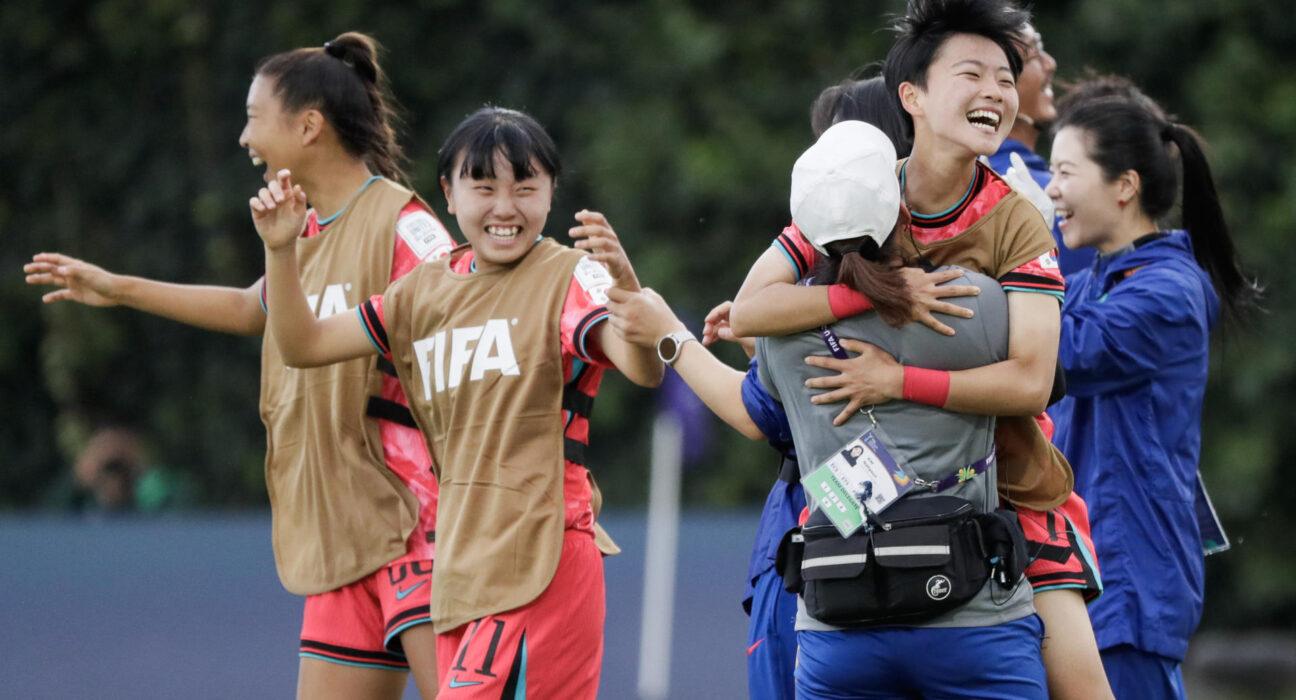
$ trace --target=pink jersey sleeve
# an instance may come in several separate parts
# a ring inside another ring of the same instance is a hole
[[[773,242],[771,246],[782,252],[792,266],[795,277],[794,282],[799,282],[813,271],[818,261],[819,254],[799,230],[793,222],[787,226]]]
[[[435,260],[448,254],[454,246],[454,240],[432,211],[420,199],[412,199],[400,212],[396,225],[397,233],[393,255],[391,281],[395,281],[406,274],[421,262]]]
[[[607,301],[606,290],[612,285],[612,278],[603,265],[584,257],[575,268],[564,303],[560,322],[563,353],[585,362],[608,368],[611,364],[596,347],[591,347],[591,336],[594,328],[610,316],[605,305]]]

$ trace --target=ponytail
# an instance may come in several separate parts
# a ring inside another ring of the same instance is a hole
[[[910,320],[913,301],[903,274],[901,258],[892,252],[891,238],[880,248],[872,238],[866,237],[860,239],[849,239],[828,244],[829,256],[822,257],[814,277],[824,284],[841,283],[858,292],[871,301],[872,307],[885,322],[894,327],[900,327]]]
[[[1198,135],[1188,127],[1167,121],[1161,129],[1162,139],[1177,146],[1182,167],[1182,221],[1191,238],[1196,259],[1201,267],[1207,271],[1223,302],[1226,318],[1237,319],[1244,316],[1258,305],[1261,290],[1257,283],[1242,271],[1231,236],[1226,223],[1212,176]]]
[[[378,63],[379,46],[373,38],[358,32],[346,32],[317,48],[303,48],[274,55],[264,60],[257,68],[256,74],[273,80],[276,94],[286,110],[295,112],[311,108],[318,109],[335,131],[344,149],[353,156],[364,160],[370,168],[387,178],[401,182],[407,181],[403,168],[406,159],[397,139],[396,127],[400,121],[385,75]]]

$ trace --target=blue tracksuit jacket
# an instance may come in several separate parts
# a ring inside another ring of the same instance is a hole
[[[1100,650],[1122,644],[1181,661],[1201,616],[1203,596],[1203,555],[1194,507],[1195,483],[1200,451],[1200,422],[1208,369],[1209,334],[1219,315],[1219,301],[1206,273],[1196,264],[1187,232],[1175,231],[1143,239],[1131,250],[1096,259],[1092,267],[1069,278],[1062,318],[1060,360],[1066,371],[1068,396],[1050,411],[1058,426],[1055,441],[1074,467],[1077,491],[1088,503],[1093,537],[1105,584],[1104,594],[1089,609]]]

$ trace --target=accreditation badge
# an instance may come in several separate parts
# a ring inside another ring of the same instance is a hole
[[[915,475],[888,447],[884,433],[874,420],[872,426],[837,450],[834,454],[801,479],[807,499],[814,501],[836,527],[843,537],[848,537],[866,523],[869,515],[878,515],[913,488]]]

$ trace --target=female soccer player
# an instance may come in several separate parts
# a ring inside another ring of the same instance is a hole
[[[304,698],[395,698],[401,695],[410,666],[423,697],[435,696],[435,638],[428,623],[437,487],[427,449],[411,418],[403,392],[388,367],[369,358],[325,369],[298,371],[285,368],[273,337],[266,337],[262,354],[261,415],[267,431],[266,470],[276,562],[285,589],[306,597],[301,637],[298,695]],[[238,141],[268,181],[279,168],[293,169],[313,208],[293,233],[302,261],[300,283],[309,291],[311,312],[326,317],[349,309],[427,260],[447,254],[454,243],[424,202],[402,184],[401,151],[393,131],[391,102],[373,39],[352,31],[323,45],[272,55],[258,66],[247,97],[247,123]],[[26,268],[28,283],[62,286],[44,301],[72,300],[96,306],[124,305],[207,329],[246,335],[262,334],[265,326],[264,286],[261,280],[245,289],[171,284],[113,274],[93,265],[56,253],[41,253]]]
[[[441,490],[437,518],[438,547],[431,602],[444,697],[594,698],[599,682],[604,611],[602,560],[594,541],[592,491],[584,460],[589,414],[604,368],[616,367],[638,384],[656,386],[663,370],[654,352],[625,342],[607,324],[606,294],[611,287],[637,293],[639,284],[613,230],[601,214],[581,210],[571,234],[589,256],[542,237],[560,167],[556,146],[535,119],[514,110],[487,107],[467,117],[441,147],[438,170],[448,206],[469,243],[444,261],[421,267],[351,313],[320,320],[311,314],[298,279],[294,235],[306,213],[304,197],[285,170],[250,202],[254,222],[265,243],[271,329],[290,366],[314,366],[380,354],[394,364],[435,459]]]
[[[1076,487],[1093,512],[1093,539],[1104,568],[1105,592],[1090,608],[1105,669],[1118,698],[1184,698],[1181,664],[1203,608],[1203,555],[1193,503],[1200,450],[1200,418],[1208,371],[1209,337],[1221,314],[1234,319],[1252,309],[1258,298],[1258,287],[1242,273],[1200,140],[1190,129],[1169,120],[1140,100],[1116,97],[1082,101],[1063,113],[1053,145],[1051,163],[1054,176],[1047,190],[1057,207],[1061,231],[1068,246],[1094,248],[1099,256],[1093,267],[1074,275],[1063,312],[1059,358],[1067,374],[1068,396],[1054,410],[1058,426],[1057,441],[1075,468]],[[1180,197],[1184,230],[1159,230],[1158,223]]]

